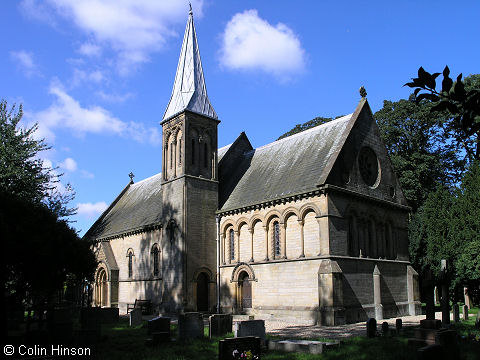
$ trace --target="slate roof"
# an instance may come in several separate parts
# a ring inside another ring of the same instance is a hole
[[[123,191],[106,211],[102,215],[86,234],[85,237],[103,238],[127,232],[137,230],[151,225],[160,224],[162,217],[162,198],[161,173],[160,173],[136,183],[131,184]]]
[[[324,181],[330,170],[327,165],[332,156],[340,151],[349,130],[348,125],[353,114],[350,114],[324,124],[255,149],[244,154],[242,159],[236,167],[236,171],[224,181],[239,182],[231,184],[227,184],[222,188],[229,189],[227,194],[220,194],[220,211],[230,210],[271,200],[315,189]]]
[[[186,27],[175,78],[173,89],[169,103],[163,117],[163,121],[167,120],[171,118],[182,111],[187,110],[216,119],[218,118],[208,98],[197,40],[192,11],[190,10],[189,16]]]

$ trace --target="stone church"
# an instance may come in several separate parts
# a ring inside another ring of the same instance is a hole
[[[380,319],[419,312],[418,275],[409,264],[408,251],[407,221],[409,210],[366,98],[362,98],[353,113],[297,134],[254,149],[243,131],[231,145],[218,148],[217,129],[220,122],[207,94],[193,19],[190,12],[185,32],[171,97],[161,123],[163,134],[162,172],[135,183],[131,180],[84,236],[95,241],[95,251],[99,262],[93,287],[94,306],[119,307],[122,313],[137,299],[150,300],[155,309],[162,312],[191,311],[247,313],[263,318],[287,318],[327,325],[334,325],[362,321],[369,317]]]

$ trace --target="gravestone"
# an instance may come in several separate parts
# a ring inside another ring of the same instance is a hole
[[[468,309],[469,311],[469,307],[466,305],[464,305],[462,309],[463,311],[463,321],[468,320],[469,316]]]
[[[454,304],[453,307],[453,319],[455,323],[459,322],[460,320],[459,312],[459,308],[458,304]]]
[[[129,314],[129,326],[137,326],[142,324],[142,314],[141,309],[132,309]]]
[[[447,260],[443,259],[441,261],[441,272],[440,276],[442,283],[442,297],[441,301],[442,311],[442,324],[445,325],[450,324],[450,320],[449,299],[449,287],[447,273]]]
[[[51,342],[55,344],[68,344],[72,342],[73,338],[73,315],[71,309],[57,309],[51,310],[47,312],[47,327]]]
[[[421,348],[417,350],[417,359],[420,360],[435,360],[442,359],[443,357],[443,351],[442,346],[441,346],[437,344],[433,344]]]
[[[117,323],[119,320],[119,308],[115,308],[111,307],[109,308],[96,308],[98,309],[100,313],[101,323],[104,324],[108,324]]]
[[[77,340],[80,344],[85,345],[93,345],[97,343],[101,336],[101,325],[102,321],[100,311],[99,313],[100,308],[81,308],[80,313],[80,324],[81,328],[77,335]]]
[[[436,343],[442,346],[444,353],[448,359],[455,359],[458,351],[457,340],[457,332],[453,330],[443,330],[443,329],[437,332]]]
[[[147,322],[147,331],[148,335],[159,332],[170,332],[170,328],[171,318],[167,317],[157,317],[152,319]]]
[[[252,336],[260,338],[264,345],[266,337],[265,326],[265,320],[249,320],[247,321],[243,321],[235,323],[235,337],[248,337]]]
[[[370,338],[372,338],[376,336],[377,327],[377,323],[375,318],[369,318],[366,323],[367,335]]]
[[[383,322],[381,327],[382,331],[382,335],[385,336],[387,336],[389,333],[389,326],[388,322]]]
[[[248,359],[261,359],[261,339],[258,337],[248,336],[250,337],[243,337],[227,338],[219,341],[219,360]]]
[[[204,337],[204,327],[202,314],[198,312],[187,312],[183,314],[180,314],[178,319],[179,337],[181,341],[187,341],[191,339],[202,338]]]
[[[397,335],[398,333],[399,335],[402,329],[403,323],[402,324],[402,319],[398,318],[400,319],[396,319],[396,323],[395,323]]]
[[[476,316],[475,327],[478,329],[480,329],[480,311],[478,311]]]
[[[435,305],[440,305],[440,297],[439,290],[437,286],[435,286],[434,289],[434,301]]]
[[[215,336],[221,336],[227,333],[232,332],[232,322],[233,316],[230,314],[214,314],[209,317],[209,337],[210,339]]]

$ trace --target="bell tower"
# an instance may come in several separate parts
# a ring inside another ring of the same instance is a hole
[[[163,132],[162,173],[162,193],[164,222],[169,224],[169,228],[164,227],[165,248],[168,259],[164,264],[164,304],[171,310],[199,310],[197,304],[208,304],[208,310],[212,310],[215,305],[216,239],[215,214],[218,207],[218,190],[217,131],[219,120],[208,98],[193,18],[193,14],[190,8],[171,97],[161,123]],[[203,280],[207,276],[207,292],[202,290],[201,295],[196,292],[197,276]],[[197,299],[203,295],[206,299]]]

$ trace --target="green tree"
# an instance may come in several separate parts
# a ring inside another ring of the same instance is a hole
[[[414,93],[418,102],[425,99],[435,104],[431,111],[448,111],[451,115],[450,119],[443,124],[444,128],[463,148],[469,161],[476,160],[480,160],[480,75],[473,75],[462,80],[462,74],[459,74],[455,82],[449,77],[450,73],[448,66],[443,69],[443,78],[440,91],[436,89],[436,79],[441,73],[435,73],[431,74],[420,67],[418,71],[418,78],[412,78],[412,82],[406,83],[404,86],[415,88]]]
[[[306,122],[302,124],[298,124],[293,128],[287,132],[281,135],[277,140],[299,133],[306,130],[326,123],[334,119],[332,118],[318,117],[317,117],[313,119]],[[340,117],[342,116],[339,116],[335,118],[335,119]]]
[[[35,125],[26,129],[19,126],[23,115],[22,106],[16,111],[15,104],[9,111],[5,100],[0,100],[0,189],[34,203],[43,203],[59,216],[64,218],[75,213],[75,209],[67,207],[68,202],[72,200],[75,194],[68,183],[63,191],[59,191],[57,187],[61,174],[56,174],[54,169],[43,166],[43,162],[37,155],[50,147],[42,140],[36,140],[33,135],[39,126]]]
[[[396,102],[385,100],[382,108],[373,115],[379,127],[380,133],[389,154],[406,199],[414,212],[424,203],[429,193],[435,190],[438,184],[452,185],[458,181],[463,169],[463,161],[457,157],[458,151],[456,143],[449,141],[448,136],[438,122],[446,119],[446,113],[431,112],[432,105],[425,101],[416,104],[412,95],[409,100],[402,99]]]
[[[73,192],[64,194],[56,191],[58,178],[53,169],[44,167],[42,160],[38,158],[39,152],[49,149],[43,140],[36,140],[33,135],[38,126],[23,129],[19,126],[22,116],[22,108],[7,110],[7,103],[2,100],[0,106],[0,235],[2,241],[4,255],[1,266],[2,274],[2,289],[6,299],[7,306],[18,305],[31,305],[42,308],[51,304],[53,295],[64,287],[67,281],[77,283],[86,279],[92,279],[96,264],[96,260],[89,243],[80,239],[74,229],[70,227],[64,218],[73,212],[67,208],[67,201],[73,197]],[[6,316],[4,307],[1,316]]]

